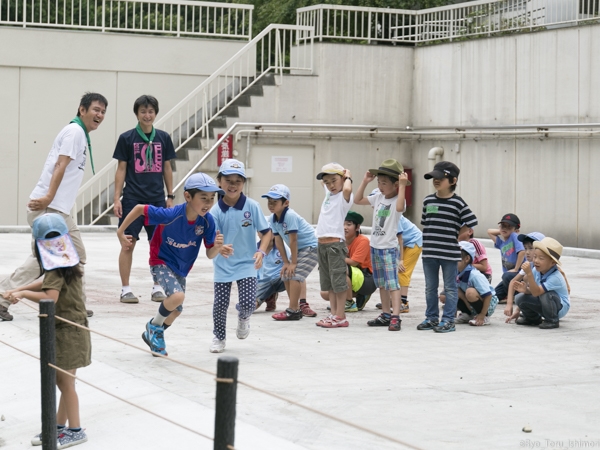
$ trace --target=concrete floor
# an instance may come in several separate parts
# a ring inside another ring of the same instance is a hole
[[[277,323],[263,309],[253,315],[249,339],[242,341],[235,337],[236,316],[233,304],[229,310],[227,354],[240,358],[240,380],[423,449],[600,448],[600,356],[598,288],[600,260],[565,256],[562,261],[572,288],[572,309],[556,331],[504,324],[503,306],[498,307],[490,326],[482,328],[460,325],[456,333],[440,334],[415,330],[424,315],[424,278],[419,262],[409,295],[411,312],[403,316],[401,333],[367,327],[366,321],[377,316],[374,297],[363,311],[349,315],[350,328],[329,330],[315,327],[316,319],[306,318],[298,322]],[[207,435],[213,436],[215,377],[161,359],[93,334],[93,364],[77,373],[83,379]],[[235,449],[395,449],[403,446],[336,422],[239,385]],[[140,337],[146,321],[155,314],[158,305],[149,301],[151,281],[147,265],[147,243],[141,241],[135,254],[132,287],[142,300],[137,306],[118,303],[120,284],[117,268],[118,242],[114,233],[84,233],[89,262],[86,267],[89,307],[96,312],[89,326],[126,342],[145,347]],[[147,447],[177,449],[210,449],[212,442],[123,403],[82,383],[78,383],[82,422],[90,439],[81,449],[135,449]],[[40,431],[39,362],[0,343],[0,449],[29,448],[31,437]],[[219,356],[207,351],[212,337],[212,264],[201,255],[190,275],[184,313],[165,335],[170,357],[213,371]],[[0,339],[28,352],[38,354],[38,320],[33,310],[20,303],[10,308],[15,320],[0,323]],[[29,234],[0,234],[0,277],[8,274],[24,259],[29,247]],[[309,302],[321,317],[326,313],[326,303],[318,298],[318,276],[316,270],[308,279]],[[488,249],[496,280],[500,271],[499,251]],[[285,293],[278,302],[278,311],[287,306]],[[531,426],[532,433],[523,433],[522,427]]]

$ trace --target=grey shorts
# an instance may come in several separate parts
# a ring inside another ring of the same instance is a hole
[[[314,269],[318,262],[318,258],[317,247],[307,247],[303,249],[298,251],[297,266],[293,277],[285,277],[281,278],[285,281],[292,280],[304,282],[308,276]]]
[[[167,297],[179,292],[185,293],[186,285],[186,278],[175,274],[167,265],[156,265],[154,266],[150,266],[150,270],[154,282],[160,285],[164,291]],[[176,309],[181,312],[183,309],[183,305],[179,305]]]
[[[346,243],[344,241],[318,245],[318,257],[319,267],[320,285],[322,291],[332,291],[336,293],[342,292],[348,290],[347,277],[347,269],[345,259],[348,254]]]

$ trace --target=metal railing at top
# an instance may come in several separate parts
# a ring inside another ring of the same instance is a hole
[[[91,31],[136,33],[173,36],[231,38],[252,40],[252,19],[253,5],[182,0],[0,0],[0,25],[10,25],[22,27],[33,27],[71,29]]]
[[[313,52],[312,27],[304,26],[271,24],[233,56],[222,66],[155,123],[156,128],[166,131],[172,138],[176,153],[195,137],[206,137],[209,148],[209,126],[224,110],[267,74],[273,72],[279,76],[289,72],[311,74],[313,67]],[[113,208],[114,184],[117,163],[114,159],[80,188],[72,212],[78,224],[94,225]]]
[[[322,39],[352,42],[361,41],[367,43],[377,41],[414,44],[450,41],[462,38],[496,35],[506,33],[522,32],[563,26],[576,25],[600,20],[599,0],[481,0],[422,10],[407,10],[383,8],[370,8],[334,5],[318,5],[297,9],[297,24],[312,26],[315,31],[314,38],[322,41]]]

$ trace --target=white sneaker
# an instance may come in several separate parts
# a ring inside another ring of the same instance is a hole
[[[463,312],[462,312],[461,313],[457,318],[455,321],[455,324],[467,324],[475,317],[471,315]]]
[[[487,316],[485,316],[484,319],[483,326],[488,325],[490,325],[490,318]],[[476,323],[474,318],[468,322],[468,323],[473,326],[476,326]]]
[[[212,343],[210,347],[210,352],[213,353],[221,353],[225,350],[226,341],[225,339],[221,340],[216,337],[213,337],[213,339]]]
[[[239,318],[238,321],[238,325],[236,331],[236,336],[240,339],[246,339],[248,336],[250,332],[250,318],[244,319]]]

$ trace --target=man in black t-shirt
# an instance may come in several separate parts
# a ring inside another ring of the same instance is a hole
[[[139,124],[134,128],[120,135],[113,156],[119,162],[115,177],[114,212],[119,219],[119,226],[131,210],[138,204],[149,204],[160,207],[173,207],[173,194],[172,169],[169,161],[175,158],[174,146],[170,137],[166,132],[154,129],[153,124],[159,111],[157,98],[147,95],[143,95],[135,101],[133,109]],[[122,285],[120,301],[124,303],[139,303],[138,299],[133,293],[129,284],[133,251],[141,230],[144,227],[150,240],[154,231],[154,226],[146,225],[142,216],[127,228],[125,234],[134,237],[132,248],[121,251],[119,257],[119,269]],[[155,282],[151,295],[151,300],[159,302],[167,298],[159,285]],[[167,190],[167,200],[165,201],[165,185]]]

